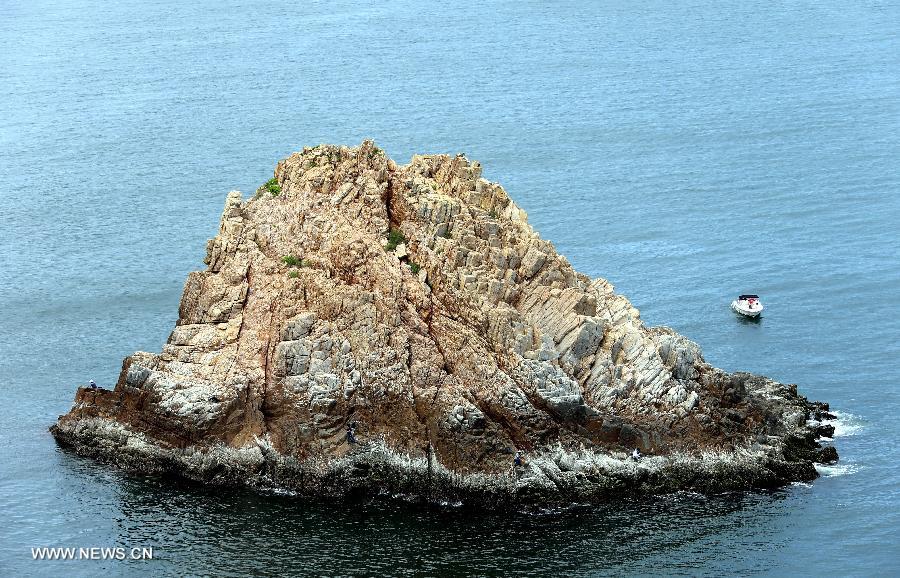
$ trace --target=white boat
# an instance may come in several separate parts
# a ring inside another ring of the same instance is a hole
[[[757,317],[760,315],[764,308],[757,295],[745,294],[747,295],[741,295],[731,303],[731,307],[735,312],[748,317]]]

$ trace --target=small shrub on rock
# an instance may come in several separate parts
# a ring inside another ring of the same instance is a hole
[[[274,196],[278,196],[281,191],[281,186],[277,183],[277,179],[273,177],[265,183],[265,189],[269,192]]]
[[[392,251],[396,249],[399,244],[405,243],[406,239],[405,238],[399,229],[393,228],[389,230],[387,237],[388,241],[386,248],[388,251]]]

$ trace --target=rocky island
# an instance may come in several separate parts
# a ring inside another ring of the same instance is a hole
[[[401,167],[368,140],[356,148],[321,145],[278,162],[274,178],[247,201],[236,191],[228,195],[218,235],[207,244],[206,270],[188,275],[174,330],[159,353],[138,352],[125,359],[114,390],[78,388],[73,409],[50,428],[60,445],[134,472],[176,475],[205,483],[285,490],[302,495],[336,498],[382,494],[417,499],[487,505],[590,502],[624,494],[692,490],[704,492],[771,487],[818,477],[813,463],[837,460],[835,449],[816,442],[830,431],[811,420],[827,415],[828,405],[808,401],[792,386],[747,373],[729,373],[706,364],[697,345],[667,327],[645,327],[637,310],[606,281],[580,274],[529,226],[525,214],[499,185],[481,178],[481,166],[461,156],[417,156]],[[628,458],[635,447],[645,454],[638,461]]]

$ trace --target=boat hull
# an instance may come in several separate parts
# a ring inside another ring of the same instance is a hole
[[[744,316],[754,318],[759,316],[763,310],[763,306],[757,303],[751,310],[745,302],[742,302],[736,300],[731,303],[731,308],[737,313]]]

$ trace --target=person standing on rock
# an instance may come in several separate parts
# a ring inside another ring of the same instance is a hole
[[[522,465],[522,458],[521,451],[516,451],[514,459],[514,463],[516,467],[521,467]]]
[[[96,383],[92,378],[89,383],[89,386],[92,391],[96,391],[97,387],[97,385]]]
[[[355,430],[354,424],[351,423],[347,425],[347,439],[348,443],[352,445],[356,443]]]

